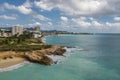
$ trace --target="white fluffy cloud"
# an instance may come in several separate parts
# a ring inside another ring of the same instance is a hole
[[[40,22],[34,21],[34,22],[23,25],[25,26],[34,27],[34,26],[39,25],[41,26],[42,24]]]
[[[115,22],[116,21],[120,21],[120,17],[114,17]]]
[[[45,4],[44,1],[39,1],[41,2],[35,1],[34,4],[38,7],[42,9],[50,11],[51,10],[54,8],[52,4],[50,7],[50,4]]]
[[[52,26],[54,24],[52,22],[48,22],[48,25]]]
[[[27,1],[26,3],[25,3],[22,5],[18,6],[12,5],[8,3],[4,3],[5,8],[7,9],[11,9],[16,10],[24,14],[28,14],[32,13],[32,9],[30,7],[30,3],[29,5]]]
[[[114,32],[118,33],[120,29],[120,22],[111,22],[107,21],[109,22],[105,21],[103,22],[99,20],[94,19],[96,18],[90,17],[80,17],[78,18],[74,18],[68,19],[67,23],[61,22],[58,24],[56,24],[60,26],[58,27],[61,27],[61,30],[66,30],[70,31],[73,30],[71,31],[82,32],[93,32],[98,33],[96,32],[100,33],[98,32],[102,33],[109,32],[116,33]]]
[[[0,15],[1,20],[2,19],[11,20],[16,20],[17,18],[17,16],[15,15],[10,16],[6,15]]]
[[[97,22],[99,21],[92,21],[92,23],[91,24],[96,27],[102,27],[103,25],[104,24]]]
[[[91,21],[86,21],[90,19],[88,18],[85,19],[87,20],[81,20],[81,18],[74,18],[70,20],[75,23],[79,26],[84,27],[111,27],[115,28],[116,27],[120,27],[120,22],[102,22],[98,21],[93,18],[94,19],[90,22]]]
[[[91,23],[84,20],[86,20],[85,16],[83,20],[83,17],[79,17],[81,18],[72,18],[71,22],[72,21],[75,23],[73,24],[77,24],[77,25],[82,27],[87,28],[92,25],[91,24]]]
[[[30,15],[34,18],[38,18],[37,19],[45,21],[46,20],[51,20],[46,17],[40,14],[39,14],[32,10],[33,5],[32,4],[29,0],[25,0],[27,1],[21,5],[17,6],[7,3],[4,3],[3,7],[4,5],[4,8],[12,10],[16,10],[23,14]]]
[[[120,22],[110,23],[111,22],[106,22],[105,25],[109,27],[120,27]]]
[[[43,21],[51,20],[50,19],[42,15],[38,14],[32,14],[33,17]]]
[[[112,14],[116,14],[120,13],[120,4],[119,6],[120,1],[118,0],[42,0],[38,1],[35,1],[34,4],[38,7],[44,10],[48,10],[49,11],[56,8],[62,11],[68,15],[76,16],[77,15],[105,15]]]
[[[60,19],[65,22],[69,21],[68,20],[68,18],[64,16],[61,16]]]

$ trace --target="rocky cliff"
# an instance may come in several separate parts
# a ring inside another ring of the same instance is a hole
[[[41,50],[33,51],[30,53],[26,53],[24,56],[26,59],[32,62],[34,62],[42,64],[49,65],[53,63],[53,60],[47,56],[45,55],[58,55],[63,56],[64,52],[66,51],[63,47],[59,46],[53,46],[50,48]]]
[[[4,59],[9,58],[20,57],[24,58],[29,61],[32,62],[46,65],[51,65],[53,62],[53,60],[49,57],[46,55],[58,55],[63,56],[63,54],[64,54],[66,50],[65,51],[64,47],[60,46],[53,46],[50,48],[39,50],[24,52],[18,52],[10,51],[4,52],[0,52],[1,54],[0,53],[0,58]]]

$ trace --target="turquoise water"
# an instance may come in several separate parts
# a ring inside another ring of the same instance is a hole
[[[67,57],[63,58],[62,62],[61,63],[50,66],[45,66],[37,64],[29,64],[22,67],[18,69],[12,71],[6,72],[1,72],[0,75],[0,80],[120,80],[120,35],[65,35],[63,36],[56,36],[48,37],[46,38],[46,42],[49,44],[56,44],[60,45],[77,47],[77,48],[71,51],[66,53]]]

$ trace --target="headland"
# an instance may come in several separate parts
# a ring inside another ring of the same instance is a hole
[[[25,37],[24,40],[22,40],[23,36],[21,37],[20,35],[19,37],[5,38],[1,38],[0,53],[0,69],[5,69],[6,67],[6,69],[12,66],[23,63],[26,61],[33,62],[31,63],[36,63],[46,65],[50,65],[54,63],[56,63],[47,55],[56,55],[63,56],[63,55],[66,51],[63,46],[55,45],[49,45],[43,42],[42,43],[42,38],[44,37],[34,39],[32,38]]]

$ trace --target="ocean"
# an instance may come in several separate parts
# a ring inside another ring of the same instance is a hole
[[[65,57],[60,58],[60,60],[58,64],[54,64],[50,66],[46,66],[38,64],[32,64],[34,63],[27,64],[17,69],[10,71],[4,72],[0,72],[0,80],[120,80],[120,35],[115,34],[107,35],[100,34],[98,35],[68,35],[54,36],[50,36],[45,38],[45,42],[49,44],[55,45],[70,46],[75,48],[69,48],[65,54]]]

